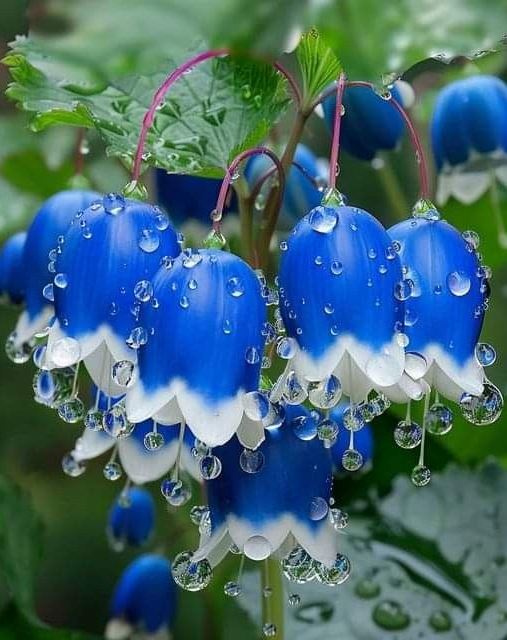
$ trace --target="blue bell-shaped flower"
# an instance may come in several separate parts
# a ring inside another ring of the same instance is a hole
[[[244,395],[258,389],[260,369],[264,346],[263,327],[266,317],[266,310],[259,282],[253,270],[237,256],[221,251],[208,249],[195,251],[188,250],[160,269],[153,281],[153,294],[158,302],[158,306],[144,305],[139,322],[152,335],[139,354],[139,374],[137,383],[128,391],[126,404],[129,420],[135,423],[151,418],[163,424],[172,424],[184,420],[198,439],[211,446],[225,443],[244,422]]]
[[[3,245],[0,250],[0,299],[3,299],[12,304],[20,304],[24,302],[25,298],[26,281],[25,268],[23,262],[24,245],[26,240],[26,232],[18,232],[10,237]]]
[[[147,490],[137,487],[133,487],[121,493],[112,506],[109,512],[107,530],[109,539],[116,550],[122,550],[126,545],[136,547],[141,546],[147,542],[153,533],[155,522],[155,506],[153,498]]]
[[[507,185],[507,85],[501,80],[493,76],[485,75],[470,77],[453,82],[441,90],[436,101],[431,123],[431,139],[435,161],[439,174],[437,200],[439,204],[445,203],[449,197],[454,197],[464,203],[468,204],[478,199],[496,179]]]
[[[85,416],[84,421],[86,426],[81,437],[77,439],[74,449],[64,459],[62,464],[65,472],[71,475],[80,475],[85,469],[86,461],[102,455],[115,446],[121,467],[133,483],[140,484],[160,479],[178,464],[179,469],[189,474],[200,481],[201,477],[193,451],[195,438],[187,427],[179,444],[181,424],[165,425],[155,424],[151,419],[135,425],[128,424],[123,404],[123,398],[109,398],[100,392],[95,404]],[[119,475],[110,478],[118,479]]]
[[[169,562],[162,556],[154,554],[145,554],[133,561],[123,573],[115,589],[111,605],[111,616],[105,631],[105,640],[127,640],[134,637],[141,637],[164,640],[169,638],[169,631],[173,624],[176,613],[177,599],[175,585],[171,575],[171,567]]]
[[[464,393],[479,397],[483,392],[485,378],[482,364],[476,355],[478,343],[489,295],[489,268],[482,266],[476,251],[479,240],[475,233],[469,231],[462,234],[445,221],[440,219],[437,211],[428,204],[424,215],[407,220],[392,227],[389,233],[398,250],[403,268],[404,278],[402,288],[405,308],[404,331],[407,338],[406,373],[416,380],[423,381],[450,400],[459,401]]]
[[[317,207],[300,221],[286,242],[281,244],[282,253],[279,277],[281,315],[289,337],[285,339],[284,356],[289,360],[286,372],[294,371],[301,385],[338,379],[345,394],[355,403],[364,401],[373,388],[389,396],[392,389],[408,384],[407,394],[419,396],[419,389],[403,374],[405,357],[401,332],[403,325],[403,304],[398,291],[402,279],[401,264],[395,247],[381,224],[367,212],[354,207],[325,205]]]
[[[350,86],[345,89],[343,100],[344,113],[342,119],[340,141],[341,146],[349,153],[360,160],[369,161],[373,160],[379,151],[387,151],[395,149],[400,142],[404,131],[404,122],[401,116],[387,100],[368,87],[358,86]],[[393,97],[405,108],[410,107],[414,99],[414,94],[410,85],[403,81],[396,81],[390,91]],[[336,97],[333,93],[323,103],[325,118],[328,125],[332,130],[335,112]]]
[[[326,186],[327,170],[327,162],[317,158],[310,149],[303,144],[299,144],[296,149],[294,160],[301,168],[292,166],[287,175],[281,210],[281,216],[282,222],[291,225],[308,211],[319,204],[322,198],[322,192],[312,181],[322,182]],[[251,188],[263,177],[265,173],[273,167],[272,161],[266,156],[259,154],[250,159],[246,167],[245,175]],[[307,173],[308,177],[302,174],[302,170]]]
[[[170,260],[180,252],[178,237],[165,214],[158,207],[132,200],[126,200],[119,194],[108,194],[74,218],[57,255],[53,288],[56,318],[49,335],[47,349],[47,365],[51,367],[67,367],[83,360],[95,384],[110,396],[124,394],[125,386],[114,372],[114,365],[120,362],[135,363],[138,349],[148,340],[148,331],[139,321],[141,307],[156,305],[151,279],[164,261]]]
[[[58,193],[46,200],[38,211],[28,229],[23,252],[23,266],[25,277],[25,294],[26,306],[17,323],[13,337],[15,343],[18,347],[27,342],[36,334],[45,329],[54,313],[52,287],[48,285],[55,276],[55,261],[61,247],[61,243],[75,215],[100,197],[99,193],[77,190],[70,190]]]
[[[290,558],[298,557],[305,560],[305,581],[316,577],[326,583],[325,573],[338,561],[343,570],[340,582],[347,578],[350,567],[347,559],[338,554],[338,537],[333,526],[333,513],[329,506],[332,486],[332,465],[329,451],[318,438],[308,439],[302,423],[313,419],[303,406],[286,406],[285,420],[280,427],[267,430],[265,440],[256,451],[244,449],[236,438],[232,438],[227,444],[214,450],[222,465],[222,474],[206,483],[209,507],[200,524],[201,539],[199,549],[192,555],[186,551],[174,560],[173,573],[177,584],[186,588],[192,587],[190,563],[198,566],[198,573],[205,573],[200,567],[208,567],[208,572],[221,561],[233,546],[248,558],[259,561],[275,555],[281,559],[286,575],[291,576]]]

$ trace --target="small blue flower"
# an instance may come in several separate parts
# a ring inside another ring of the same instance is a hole
[[[222,180],[188,175],[170,174],[162,170],[156,170],[157,201],[166,209],[175,224],[182,225],[191,221],[197,221],[209,228],[211,221],[211,214],[216,205]],[[231,191],[232,195],[231,205],[225,211],[235,208],[234,191]]]
[[[287,176],[281,211],[282,221],[288,224],[292,224],[309,210],[318,205],[322,198],[322,193],[316,185],[312,183],[312,179],[325,180],[327,176],[327,167],[325,162],[318,160],[311,150],[303,144],[299,144],[296,149],[294,161],[300,165],[310,178],[304,176],[299,168],[292,166]],[[271,160],[265,155],[257,155],[248,162],[245,174],[251,188],[263,177],[265,173],[273,167]]]
[[[341,383],[344,392],[354,403],[365,400],[370,390],[376,389],[389,395],[389,389],[402,381],[405,357],[399,334],[403,326],[403,304],[396,292],[402,278],[401,265],[393,243],[380,223],[366,211],[348,206],[321,206],[314,209],[298,223],[283,249],[279,274],[280,296],[280,309],[288,335],[294,344],[288,366],[295,371],[300,381],[324,381],[334,374]]]
[[[158,207],[132,200],[126,200],[118,194],[108,194],[75,216],[57,255],[53,288],[56,317],[48,338],[47,365],[55,367],[66,367],[83,360],[95,384],[110,395],[119,395],[126,390],[111,374],[113,364],[123,361],[136,362],[137,350],[148,340],[148,331],[139,321],[141,307],[157,304],[152,292],[151,279],[162,263],[175,257],[181,250],[177,235],[165,214]]]
[[[451,83],[440,92],[435,104],[431,125],[431,139],[435,161],[439,174],[437,201],[442,205],[451,196],[466,204],[474,202],[487,190],[495,178],[507,186],[507,85],[501,80],[493,76],[485,75],[470,77]]]
[[[131,422],[140,422],[150,417],[164,424],[173,424],[184,419],[196,437],[211,446],[225,443],[240,426],[244,415],[243,398],[247,392],[257,390],[264,345],[262,330],[267,314],[258,279],[252,269],[236,255],[216,250],[187,250],[172,262],[161,268],[153,280],[154,297],[158,300],[158,307],[144,305],[139,321],[152,335],[139,354],[139,380],[127,393],[127,412]]]
[[[400,142],[404,131],[404,123],[402,117],[390,103],[370,88],[361,86],[354,86],[346,88],[343,99],[344,113],[342,120],[340,140],[341,145],[347,152],[361,160],[369,161],[373,160],[379,151],[386,151],[395,149]],[[413,90],[406,82],[396,81],[391,90],[392,96],[406,108],[412,105],[414,97]],[[323,102],[326,122],[331,129],[334,121],[336,99],[334,94]]]
[[[330,418],[336,422],[339,427],[338,436],[335,442],[331,448],[331,454],[335,471],[347,473],[347,471],[343,465],[343,457],[346,451],[350,449],[350,431],[347,430],[344,423],[344,414],[350,407],[349,403],[342,402],[330,412]],[[372,461],[374,448],[373,432],[370,424],[365,424],[360,429],[354,432],[353,439],[354,449],[361,455],[362,461],[361,467],[364,468]]]
[[[137,633],[148,634],[162,638],[168,633],[174,622],[177,606],[175,585],[171,575],[170,563],[163,557],[155,554],[145,554],[133,561],[123,573],[115,589],[111,606],[111,618],[106,628],[105,635],[106,640],[126,640]]]
[[[55,260],[63,237],[77,212],[83,210],[93,201],[101,196],[95,192],[74,190],[60,192],[45,201],[35,216],[27,232],[23,255],[23,261],[25,277],[26,307],[19,319],[15,331],[17,345],[27,343],[35,334],[45,329],[54,312],[51,291],[46,286],[54,279]]]
[[[478,238],[473,232],[460,233],[446,221],[438,219],[438,213],[433,209],[433,215],[409,219],[392,227],[388,233],[397,245],[404,273],[403,287],[405,302],[404,331],[407,337],[406,373],[415,380],[423,380],[451,400],[458,401],[464,392],[480,396],[483,390],[484,375],[482,367],[475,356],[475,352],[482,326],[489,295],[488,268],[482,266],[476,252]]]
[[[331,565],[335,560],[338,548],[338,537],[333,528],[329,505],[332,482],[332,466],[330,453],[319,439],[304,440],[296,433],[301,433],[300,421],[313,419],[303,406],[286,406],[285,419],[281,427],[267,430],[265,440],[256,451],[244,449],[235,437],[226,444],[213,450],[222,463],[222,473],[216,478],[206,482],[209,505],[209,526],[201,526],[201,543],[193,558],[195,562],[206,560],[213,566],[217,565],[234,545],[249,559],[260,561],[274,554],[284,556],[289,554],[299,545],[316,564]]]
[[[114,546],[121,551],[125,545],[134,546],[140,546],[146,543],[153,533],[155,522],[155,505],[151,494],[145,489],[134,487],[120,494],[109,511],[107,531]]]
[[[23,254],[26,237],[26,232],[18,232],[9,238],[4,244],[0,250],[0,298],[4,298],[8,302],[14,304],[20,304],[24,302],[25,296],[25,270],[23,262]]]

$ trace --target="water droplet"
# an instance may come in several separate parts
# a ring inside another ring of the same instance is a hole
[[[300,546],[296,546],[281,562],[282,570],[287,579],[298,584],[303,584],[313,579],[315,575],[315,563],[309,554]]]
[[[291,427],[294,433],[298,438],[302,440],[307,441],[314,439],[317,435],[317,421],[311,416],[303,415],[297,417],[293,419],[291,423]]]
[[[288,243],[285,241],[281,241],[279,245],[280,250],[286,252],[288,248]]]
[[[320,497],[313,497],[310,503],[309,512],[309,516],[311,520],[315,521],[319,521],[323,519],[327,516],[329,510],[329,506],[327,502],[324,498]]]
[[[372,599],[378,597],[381,591],[380,585],[369,578],[363,578],[357,583],[354,591],[357,596],[364,599]]]
[[[283,396],[288,404],[293,405],[301,404],[307,397],[307,392],[301,384],[295,372],[291,371],[286,378],[283,390]]]
[[[312,405],[321,409],[329,409],[335,406],[340,400],[342,393],[342,389],[340,381],[333,374],[323,381],[311,387],[309,393],[309,399]]]
[[[254,535],[249,537],[244,544],[243,551],[244,553],[249,559],[259,561],[268,558],[272,552],[272,548],[270,543],[264,536],[258,535]]]
[[[478,397],[467,393],[463,394],[460,400],[460,408],[465,419],[476,426],[483,426],[491,424],[497,420],[501,414],[503,407],[503,398],[501,393],[497,387],[487,380],[484,384],[484,389],[482,395]]]
[[[251,420],[258,421],[264,420],[268,415],[271,409],[271,404],[266,393],[255,391],[245,393],[242,400],[244,409],[246,414]]]
[[[411,620],[408,614],[398,602],[391,600],[386,600],[377,604],[373,610],[372,617],[376,624],[386,630],[393,631],[406,629],[410,624]]]
[[[54,288],[53,283],[50,283],[45,285],[42,291],[43,297],[49,301],[54,303]]]
[[[188,288],[191,290],[196,290],[198,286],[198,284],[196,280],[192,278],[192,279],[189,280],[188,284]]]
[[[232,277],[227,281],[226,288],[230,295],[236,298],[243,296],[245,292],[244,285],[239,277]]]
[[[251,474],[255,474],[261,471],[264,465],[265,457],[261,450],[254,450],[244,449],[240,455],[239,462],[241,469],[245,472]]]
[[[183,266],[188,269],[191,269],[201,263],[203,258],[199,251],[190,249],[185,249],[184,256],[182,262]]]
[[[277,634],[277,628],[275,624],[270,622],[266,622],[265,624],[264,622],[262,629],[264,638],[265,637],[270,637],[268,638],[275,637]]]
[[[404,449],[413,449],[420,445],[422,438],[422,428],[416,423],[412,421],[408,422],[400,420],[394,430],[394,440],[398,446]]]
[[[153,294],[153,287],[150,281],[146,280],[142,280],[137,282],[134,288],[134,295],[136,299],[140,302],[148,302],[152,298]]]
[[[345,470],[353,472],[359,470],[363,465],[363,458],[362,454],[358,451],[354,449],[348,449],[343,452],[342,458],[342,465]]]
[[[294,357],[296,353],[297,349],[297,343],[295,339],[290,337],[282,337],[277,341],[277,345],[276,350],[278,355],[282,358],[288,360]]]
[[[81,348],[80,344],[76,339],[68,337],[57,340],[52,346],[50,356],[53,363],[58,367],[69,367],[75,364],[79,361],[81,354]]]
[[[442,285],[438,284],[436,285],[435,285],[433,290],[435,295],[439,295],[441,294],[443,290]]]
[[[476,358],[480,365],[485,367],[493,364],[496,360],[496,352],[494,348],[490,345],[486,343],[478,343],[475,349]]]
[[[314,261],[315,265],[320,266],[323,264],[323,257],[319,255],[315,257]]]
[[[145,434],[143,441],[144,445],[147,450],[151,452],[156,451],[162,448],[165,442],[163,436],[160,432],[156,431],[150,431]]]
[[[408,299],[412,295],[414,284],[411,279],[404,279],[395,284],[394,295],[396,299],[400,301],[404,301]]]
[[[103,470],[103,474],[106,479],[110,481],[116,481],[121,478],[122,474],[122,470],[120,465],[116,462],[112,461],[114,462],[109,462],[105,465]]]
[[[254,347],[251,347],[246,350],[245,355],[245,359],[247,363],[252,365],[257,364],[260,362],[260,357],[258,349]]]
[[[135,367],[134,363],[128,360],[122,360],[115,363],[112,368],[112,378],[114,382],[118,385],[122,387],[127,387],[133,383],[134,379]]]
[[[86,428],[92,431],[100,431],[102,428],[103,416],[103,412],[97,409],[91,408],[86,414],[84,418],[84,424]]]
[[[455,271],[450,273],[447,277],[447,284],[449,289],[453,295],[460,297],[466,295],[470,291],[471,285],[471,281],[468,275],[463,271]]]
[[[187,296],[182,296],[180,299],[179,303],[180,307],[184,309],[188,309],[190,305],[189,300]]]
[[[289,605],[292,607],[296,607],[300,605],[301,601],[301,597],[297,594],[293,593],[294,594],[289,594],[288,601]]]
[[[331,567],[318,563],[316,576],[319,582],[321,582],[329,586],[336,586],[345,582],[350,575],[351,567],[349,559],[345,555],[338,553]]]
[[[161,484],[161,493],[169,504],[174,507],[180,507],[187,503],[191,497],[191,492],[187,485],[178,479],[173,479],[165,478]]]
[[[462,233],[462,236],[465,241],[470,247],[472,251],[476,251],[479,247],[480,241],[479,235],[473,230],[467,230]]]
[[[218,477],[222,470],[222,464],[220,460],[217,456],[213,455],[207,455],[202,457],[199,463],[199,467],[201,475],[204,480],[212,480]]]
[[[431,478],[431,472],[429,468],[424,465],[418,465],[412,470],[411,477],[412,482],[416,487],[421,487],[426,486],[430,482]]]
[[[177,585],[187,591],[196,592],[201,590],[207,587],[211,580],[213,572],[210,563],[205,559],[195,562],[192,561],[193,554],[188,550],[177,555],[172,564],[172,575]]]
[[[116,404],[110,409],[104,412],[102,425],[105,432],[109,434],[112,438],[121,439],[129,436],[133,430],[135,426],[134,424],[129,422],[127,418],[124,406],[121,404]]]
[[[332,207],[320,206],[316,206],[309,214],[308,221],[312,229],[317,232],[324,234],[330,233],[336,226],[338,222],[338,215],[336,209]]]
[[[57,273],[54,278],[54,285],[61,289],[65,289],[68,285],[68,281],[67,277],[65,273]]]
[[[358,406],[351,405],[344,411],[343,416],[343,421],[344,427],[350,431],[358,431],[363,428],[364,424],[364,419],[362,415],[362,412]]]
[[[442,610],[432,613],[428,621],[433,630],[437,632],[444,632],[452,630],[452,620],[449,614],[445,611]]]
[[[341,275],[343,272],[343,266],[341,262],[337,261],[333,261],[331,264],[330,270],[333,275]]]
[[[85,472],[86,469],[85,462],[76,460],[76,459],[72,453],[67,453],[62,459],[62,469],[65,474],[71,477],[77,477],[81,475]]]
[[[429,409],[425,418],[425,426],[428,432],[434,435],[445,435],[452,429],[453,423],[453,414],[450,408],[440,403],[434,403]]]
[[[407,352],[405,359],[405,371],[409,376],[415,380],[422,378],[426,373],[428,368],[428,364],[425,357],[418,353],[414,352]]]
[[[125,198],[121,194],[115,193],[109,193],[103,197],[102,202],[103,207],[106,212],[113,215],[117,215],[124,211],[126,205]]]
[[[152,253],[158,249],[160,244],[160,239],[159,235],[156,230],[146,228],[141,231],[138,238],[138,242],[140,249],[147,253]]]
[[[241,585],[235,582],[231,581],[228,581],[224,586],[224,594],[232,598],[235,598],[241,595],[242,591]]]
[[[85,408],[83,402],[78,398],[73,398],[59,404],[58,409],[58,414],[61,419],[65,422],[70,424],[74,424],[82,420],[84,416],[85,412]]]
[[[155,218],[155,224],[156,228],[160,231],[164,231],[170,226],[170,221],[168,215],[163,211],[159,208],[155,206],[154,208]]]
[[[347,513],[338,508],[331,508],[330,511],[330,515],[331,521],[335,530],[339,530],[343,529],[347,526],[349,518]]]

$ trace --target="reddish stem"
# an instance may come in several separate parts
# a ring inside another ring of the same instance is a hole
[[[285,176],[284,171],[279,159],[273,151],[266,147],[261,146],[244,151],[235,157],[227,169],[226,173],[221,185],[215,210],[213,213],[213,228],[216,232],[220,232],[220,224],[228,191],[237,169],[241,162],[249,157],[256,155],[266,155],[272,160],[279,175],[279,198],[281,199],[285,185]]]
[[[179,66],[170,73],[155,93],[149,108],[143,118],[141,130],[135,155],[132,173],[132,181],[138,181],[141,173],[142,158],[144,151],[147,135],[153,123],[157,109],[162,102],[170,87],[183,75],[189,70],[200,63],[213,58],[227,55],[231,52],[227,48],[222,48],[203,52],[194,56]],[[300,91],[295,80],[288,70],[286,70],[280,62],[272,62],[274,68],[285,76],[294,93],[298,106],[300,106],[302,100]]]
[[[330,157],[329,176],[329,188],[333,190],[336,186],[338,171],[338,164],[340,140],[340,135],[343,101],[343,97],[346,81],[345,73],[341,73],[337,84],[336,93],[336,101],[333,128],[332,140]]]

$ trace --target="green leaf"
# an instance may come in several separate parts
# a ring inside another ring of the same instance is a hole
[[[221,58],[200,65],[173,85],[162,108],[157,112],[154,124],[148,135],[145,151],[147,163],[175,172],[221,177],[233,157],[243,150],[256,145],[264,138],[288,105],[285,79],[268,64],[239,58]],[[56,124],[71,124],[84,127],[94,126],[104,139],[109,154],[122,158],[128,165],[131,161],[137,145],[142,120],[156,90],[164,80],[167,68],[175,68],[175,61],[164,66],[164,72],[145,77],[130,77],[119,80],[112,86],[97,95],[81,95],[70,88],[56,85],[54,79],[31,66],[26,57],[7,56],[6,63],[10,66],[14,81],[7,93],[27,110],[33,112],[32,125],[37,131]]]
[[[374,517],[354,517],[341,538],[341,552],[350,557],[353,572],[346,583],[334,589],[314,583],[290,588],[301,596],[301,607],[286,609],[287,637],[303,640],[333,640],[340,637],[355,640],[394,637],[398,640],[433,640],[437,637],[450,640],[499,640],[505,637],[507,598],[507,576],[504,565],[507,554],[507,507],[504,497],[507,491],[507,472],[493,463],[489,463],[477,472],[451,465],[443,473],[435,475],[430,485],[423,489],[414,487],[406,476],[398,478],[390,495],[378,503]],[[242,597],[238,601],[260,625],[260,600],[257,574],[251,573],[244,577]]]
[[[349,78],[379,81],[382,75],[403,72],[414,65],[430,57],[435,57],[439,60],[448,61],[457,56],[481,57],[486,52],[499,47],[505,31],[505,18],[507,5],[505,0],[424,0],[420,3],[409,0],[396,0],[380,5],[374,0],[333,0],[323,4],[313,18],[322,35],[340,57]]]
[[[86,633],[61,629],[51,629],[38,624],[33,624],[29,622],[18,612],[14,606],[9,606],[0,616],[0,637],[5,640],[99,640],[99,638]]]
[[[310,107],[314,101],[327,86],[337,79],[342,70],[341,64],[331,48],[327,46],[317,30],[314,28],[303,35],[296,51],[297,58],[303,81],[303,102],[306,107]]]

